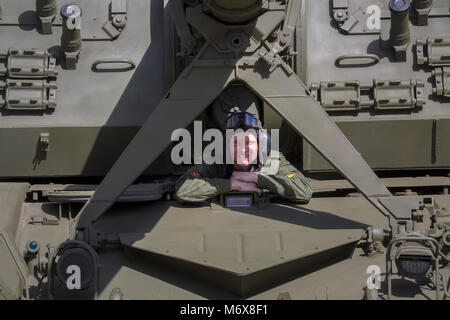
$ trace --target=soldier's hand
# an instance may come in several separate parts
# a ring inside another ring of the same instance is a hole
[[[252,183],[257,184],[258,180],[258,173],[256,172],[248,172],[234,171],[232,174],[231,179],[240,180],[238,181],[248,182]]]
[[[259,196],[261,196],[262,192],[262,190],[258,188],[256,184],[251,182],[246,182],[238,180],[232,178],[231,181],[231,189],[235,191],[255,192],[258,193]]]

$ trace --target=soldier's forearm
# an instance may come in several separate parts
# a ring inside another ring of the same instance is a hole
[[[286,176],[274,175],[266,175],[260,174],[258,177],[258,187],[261,188],[266,189],[286,199],[298,202],[307,202],[311,199],[312,191],[306,180],[301,178],[297,178],[291,179]]]
[[[231,191],[231,181],[228,179],[210,178],[196,179],[187,179],[177,184],[176,189],[176,195],[177,199],[188,202],[197,202],[207,200],[219,194],[229,192]]]

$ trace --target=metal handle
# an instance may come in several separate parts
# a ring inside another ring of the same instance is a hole
[[[360,64],[362,63],[356,64],[358,65],[372,65],[377,64],[380,60],[381,59],[377,56],[373,54],[367,54],[365,55],[343,55],[336,58],[335,63],[336,66],[344,66],[340,64],[343,60],[360,59],[369,59],[373,60],[372,62]],[[351,66],[351,64],[347,65],[347,66]]]
[[[121,58],[103,58],[96,60],[92,65],[92,70],[95,71],[112,72],[127,71],[132,70],[136,68],[136,64],[131,59]],[[112,68],[107,68],[99,69],[98,66],[102,64],[126,64],[130,65],[128,67]]]

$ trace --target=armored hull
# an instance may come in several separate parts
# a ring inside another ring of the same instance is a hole
[[[245,1],[67,0],[46,1],[4,0],[0,2],[0,45],[2,88],[0,115],[0,203],[0,298],[15,299],[448,299],[450,231],[449,205],[450,133],[450,0],[419,1],[396,0],[300,1],[253,0]],[[191,164],[176,165],[171,158],[173,130],[186,127],[195,136],[194,121],[202,121],[202,129],[221,128],[224,118],[233,107],[256,114],[267,129],[280,131],[280,149],[309,179],[314,195],[307,205],[291,203],[265,192],[263,196],[233,193],[200,204],[183,204],[174,199],[175,181]],[[245,205],[229,207],[225,197],[248,198]]]

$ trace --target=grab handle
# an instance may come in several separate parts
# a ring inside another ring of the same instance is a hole
[[[132,70],[136,68],[136,64],[131,59],[121,58],[103,58],[96,60],[92,65],[92,70],[94,71],[107,72],[113,72],[128,71]],[[99,68],[97,67],[102,64],[124,64],[128,65],[128,66],[104,68]]]

